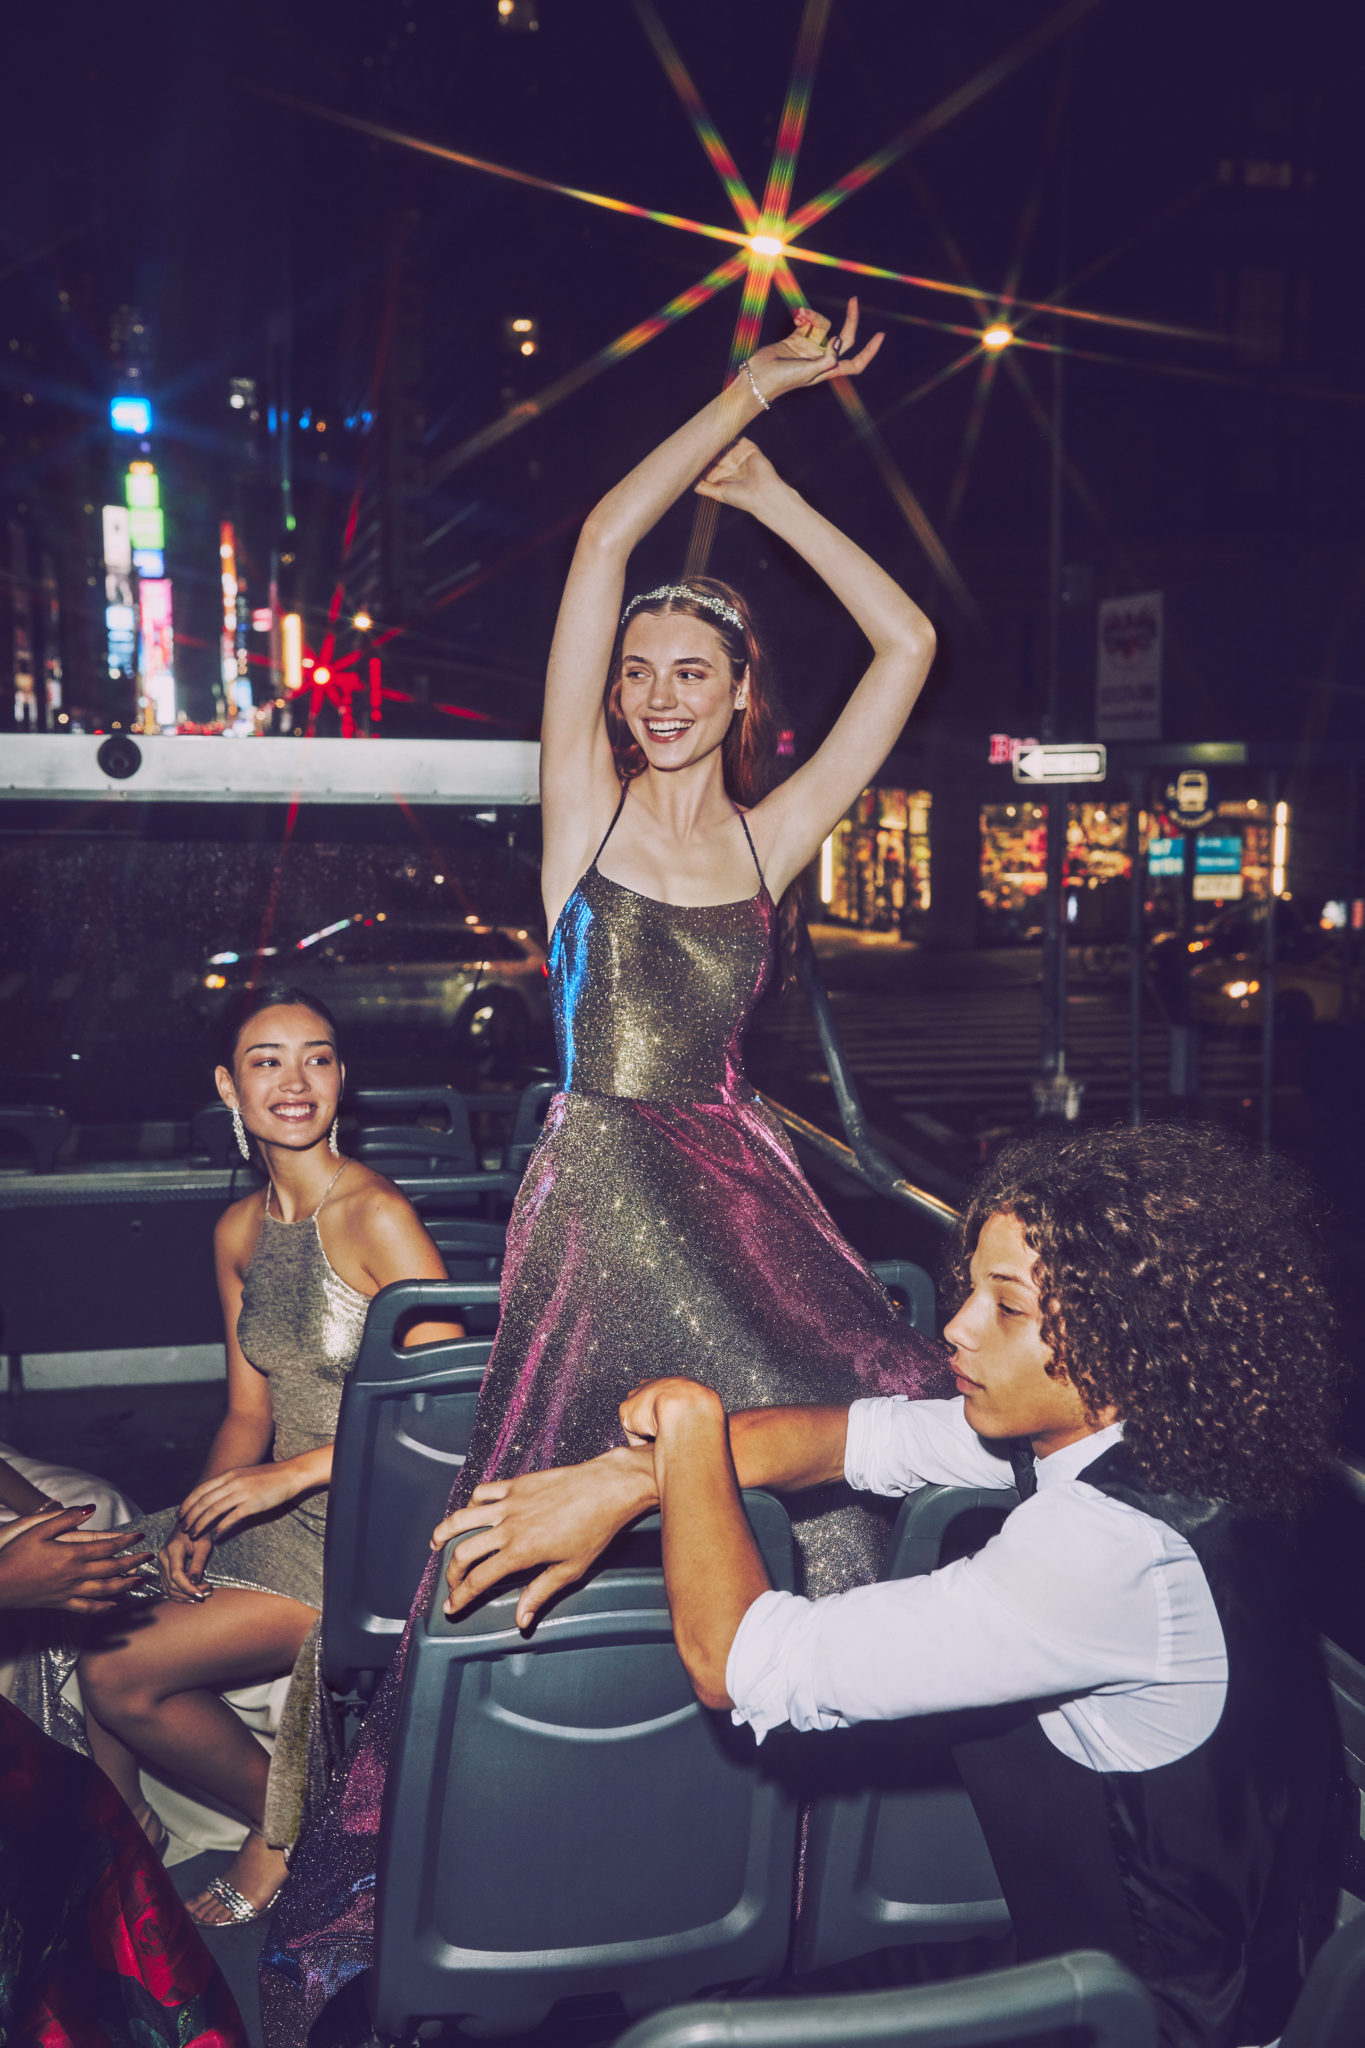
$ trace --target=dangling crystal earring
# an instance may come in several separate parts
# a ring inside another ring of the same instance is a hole
[[[234,1106],[232,1110],[232,1118],[236,1142],[243,1159],[249,1162],[251,1157],[250,1147],[239,1106]]]
[[[331,1154],[335,1157],[339,1157],[338,1129],[339,1111],[329,1131],[328,1143]]]

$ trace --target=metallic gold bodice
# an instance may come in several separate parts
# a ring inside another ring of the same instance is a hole
[[[237,1335],[245,1356],[268,1377],[275,1428],[274,1458],[279,1461],[333,1442],[344,1382],[358,1354],[369,1300],[341,1280],[328,1261],[321,1242],[316,1214],[287,1225],[267,1212],[245,1277]]]
[[[743,1037],[750,1013],[766,982],[771,962],[774,911],[765,886],[749,899],[719,905],[681,906],[640,894],[601,875],[594,861],[568,900],[553,933],[549,962],[563,1089],[647,1100],[726,1102],[751,1095],[742,1064]]]

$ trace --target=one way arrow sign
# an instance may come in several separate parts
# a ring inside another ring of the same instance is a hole
[[[1102,744],[1035,744],[1015,751],[1012,761],[1013,778],[1017,783],[1037,785],[1104,781],[1107,773],[1106,749]]]

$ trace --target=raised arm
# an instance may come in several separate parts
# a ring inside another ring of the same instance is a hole
[[[833,729],[813,758],[756,806],[749,819],[770,889],[778,896],[812,858],[826,836],[876,774],[899,735],[929,673],[936,645],[933,626],[914,602],[871,557],[807,503],[751,443],[743,439],[725,453],[696,487],[699,493],[746,510],[786,542],[819,574],[868,638],[874,654],[871,663]]]
[[[878,351],[880,334],[855,356],[848,353],[856,336],[856,304],[851,301],[841,358],[824,341],[829,323],[821,316],[803,310],[791,335],[758,351],[727,388],[641,462],[595,507],[582,528],[562,598],[548,664],[542,734],[541,789],[544,841],[543,884],[547,914],[552,921],[586,864],[620,798],[607,737],[602,697],[621,608],[629,555],[670,506],[763,409],[788,392],[837,376],[858,374]]]

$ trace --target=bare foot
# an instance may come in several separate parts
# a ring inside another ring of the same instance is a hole
[[[242,1896],[258,1916],[267,1908],[283,1883],[287,1869],[285,1854],[270,1847],[258,1832],[249,1832],[241,1850],[221,1874],[222,1879]],[[222,1901],[206,1889],[187,1902],[189,1916],[201,1926],[220,1927],[240,1924]]]

